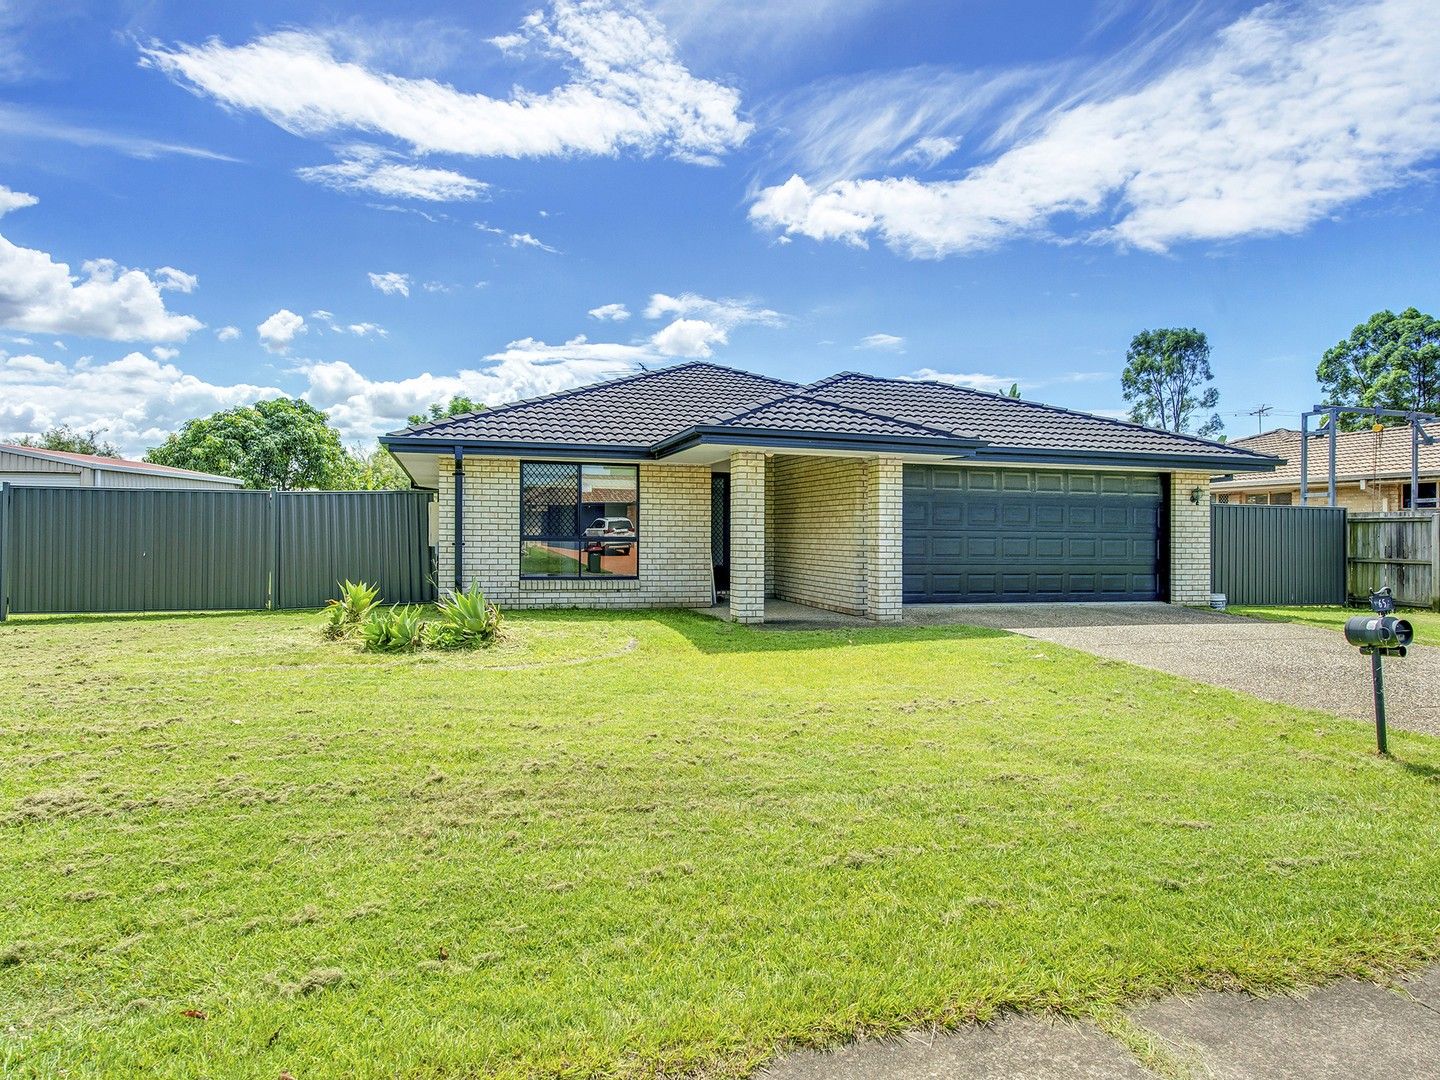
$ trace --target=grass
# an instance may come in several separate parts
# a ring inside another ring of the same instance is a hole
[[[1340,633],[1346,620],[1351,617],[1370,614],[1369,607],[1309,606],[1286,607],[1274,606],[1250,606],[1232,605],[1226,609],[1229,613],[1270,620],[1300,623],[1334,631]],[[1396,615],[1410,622],[1415,632],[1415,643],[1421,645],[1440,645],[1440,613],[1422,609],[1401,608],[1396,610]]]
[[[740,1076],[781,1047],[991,1016],[1008,1007],[1092,1015],[1123,1032],[1118,1006],[1135,997],[1208,984],[1273,990],[1345,973],[1384,972],[1440,953],[1440,742],[1395,731],[1393,761],[1370,753],[1368,728],[1002,634],[963,628],[795,632],[743,629],[686,613],[556,613],[512,614],[503,645],[475,653],[379,657],[321,641],[315,614],[18,619],[0,627],[0,1067],[4,1076],[439,1077]]]

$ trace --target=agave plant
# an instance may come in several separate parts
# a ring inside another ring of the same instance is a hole
[[[423,619],[423,609],[414,605],[395,605],[388,609],[372,611],[360,630],[365,651],[397,652],[415,650],[425,643],[426,625]]]
[[[487,601],[477,585],[472,585],[468,591],[454,593],[440,600],[437,605],[440,622],[432,628],[431,642],[435,647],[448,649],[471,648],[491,643],[498,633],[503,619],[498,608]]]
[[[378,605],[379,588],[366,583],[355,583],[348,580],[337,584],[340,594],[338,598],[327,601],[326,608],[327,621],[324,632],[326,637],[335,638],[344,637],[356,631]]]

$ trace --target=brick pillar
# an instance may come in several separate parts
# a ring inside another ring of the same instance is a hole
[[[766,574],[766,455],[753,451],[736,451],[731,454],[730,507],[730,610],[733,620],[742,623],[760,623],[764,621]]]
[[[902,617],[902,540],[903,464],[899,459],[883,456],[866,462],[865,473],[866,570],[865,615],[876,622],[899,622]]]
[[[1210,517],[1211,513],[1210,474],[1198,472],[1176,472],[1171,474],[1170,525],[1170,602],[1179,605],[1208,604],[1211,591]],[[1198,488],[1200,492],[1199,502],[1192,501],[1192,494]]]

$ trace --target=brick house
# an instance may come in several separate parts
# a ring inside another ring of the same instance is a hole
[[[512,608],[707,606],[724,595],[737,622],[763,622],[767,596],[887,622],[899,620],[905,603],[1122,600],[1204,603],[1209,595],[1209,477],[1275,467],[1277,459],[1256,452],[1101,417],[943,384],[845,373],[804,386],[707,363],[688,363],[405,429],[382,438],[419,487],[438,489],[440,582],[447,589],[478,584],[493,601]]]
[[[1412,440],[1409,426],[1391,426],[1336,433],[1336,504],[1354,512],[1412,510],[1410,489]],[[1300,433],[1293,429],[1278,429],[1258,435],[1229,441],[1229,445],[1285,459],[1272,473],[1217,476],[1211,483],[1216,501],[1300,506]],[[1434,509],[1437,505],[1437,483],[1440,479],[1440,423],[1423,424],[1418,456],[1419,496],[1415,509]],[[1327,505],[1329,440],[1328,432],[1311,432],[1306,475],[1310,505]]]

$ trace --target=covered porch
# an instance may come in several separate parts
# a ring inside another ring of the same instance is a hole
[[[711,466],[716,485],[714,512],[725,519],[715,524],[718,605],[711,612],[741,623],[812,622],[833,625],[846,621],[892,623],[901,620],[903,460],[900,456],[823,451],[776,453],[757,450],[734,450]]]

